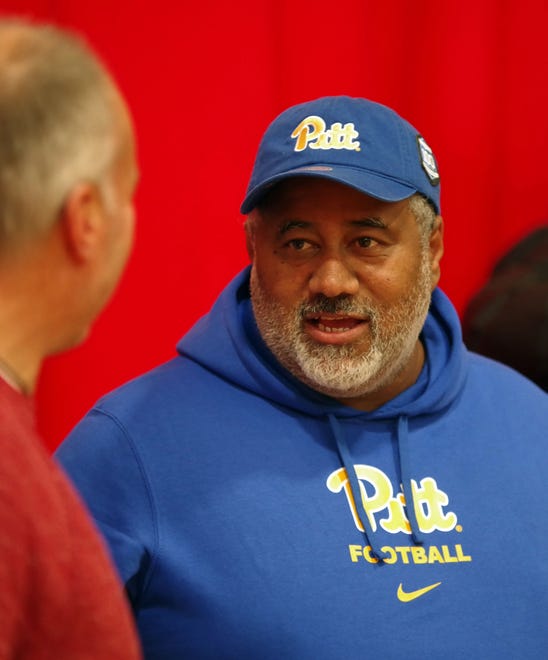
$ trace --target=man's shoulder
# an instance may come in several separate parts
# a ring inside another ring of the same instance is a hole
[[[149,409],[157,410],[167,406],[176,401],[181,402],[197,393],[207,373],[201,366],[185,356],[177,355],[168,361],[153,368],[119,386],[99,399],[94,406],[92,410],[106,412],[115,415],[126,416],[129,412],[134,413],[139,410],[145,411]]]
[[[487,388],[492,394],[503,398],[507,397],[515,402],[524,400],[534,406],[540,406],[548,411],[548,394],[525,376],[507,365],[484,356],[473,352],[469,352],[469,375],[468,382],[482,389]]]

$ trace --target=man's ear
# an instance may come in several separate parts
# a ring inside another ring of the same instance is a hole
[[[429,246],[431,261],[432,291],[436,287],[439,281],[441,272],[440,263],[444,250],[443,234],[444,228],[443,218],[439,215],[435,219],[434,227],[430,236]]]
[[[254,221],[248,216],[245,222],[244,228],[246,235],[246,246],[247,252],[251,262],[253,262],[254,256]]]
[[[60,220],[67,248],[72,257],[79,262],[86,262],[93,258],[103,239],[105,228],[102,200],[99,188],[96,184],[89,182],[80,182],[69,192],[62,210]]]

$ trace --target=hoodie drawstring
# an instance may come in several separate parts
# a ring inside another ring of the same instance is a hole
[[[397,431],[397,443],[400,468],[400,477],[404,496],[406,504],[406,511],[411,529],[411,535],[413,540],[416,545],[422,545],[424,541],[419,532],[419,528],[416,514],[411,481],[408,460],[410,452],[409,446],[408,420],[407,416],[401,416],[398,418]]]
[[[329,423],[334,437],[341,463],[345,470],[358,518],[364,531],[365,538],[371,549],[371,554],[382,563],[389,556],[381,549],[364,506],[361,493],[362,489],[355,470],[354,462],[350,453],[343,430],[337,417],[333,414],[328,414]],[[397,426],[397,442],[399,462],[400,479],[406,504],[406,510],[411,530],[411,536],[414,543],[421,546],[424,542],[420,534],[416,515],[408,462],[409,454],[409,444],[408,421],[407,416],[399,416]]]
[[[378,547],[377,540],[364,507],[361,493],[360,484],[356,474],[353,461],[345,438],[339,422],[335,415],[328,414],[329,423],[332,430],[341,463],[345,470],[356,509],[357,514],[362,526],[366,540],[371,549],[371,554],[381,562],[388,556]],[[363,511],[363,515],[359,514]]]

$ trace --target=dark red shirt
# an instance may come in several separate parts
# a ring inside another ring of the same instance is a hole
[[[35,429],[33,400],[15,391],[0,377],[0,659],[97,660],[131,660],[141,657],[132,618],[124,595],[102,541],[68,480],[47,453]]]

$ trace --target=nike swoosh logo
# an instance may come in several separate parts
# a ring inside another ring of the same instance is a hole
[[[442,582],[438,582],[425,587],[414,591],[408,592],[404,592],[402,583],[400,583],[398,588],[397,595],[398,599],[402,602],[409,602],[416,599],[420,597],[439,586]]]

